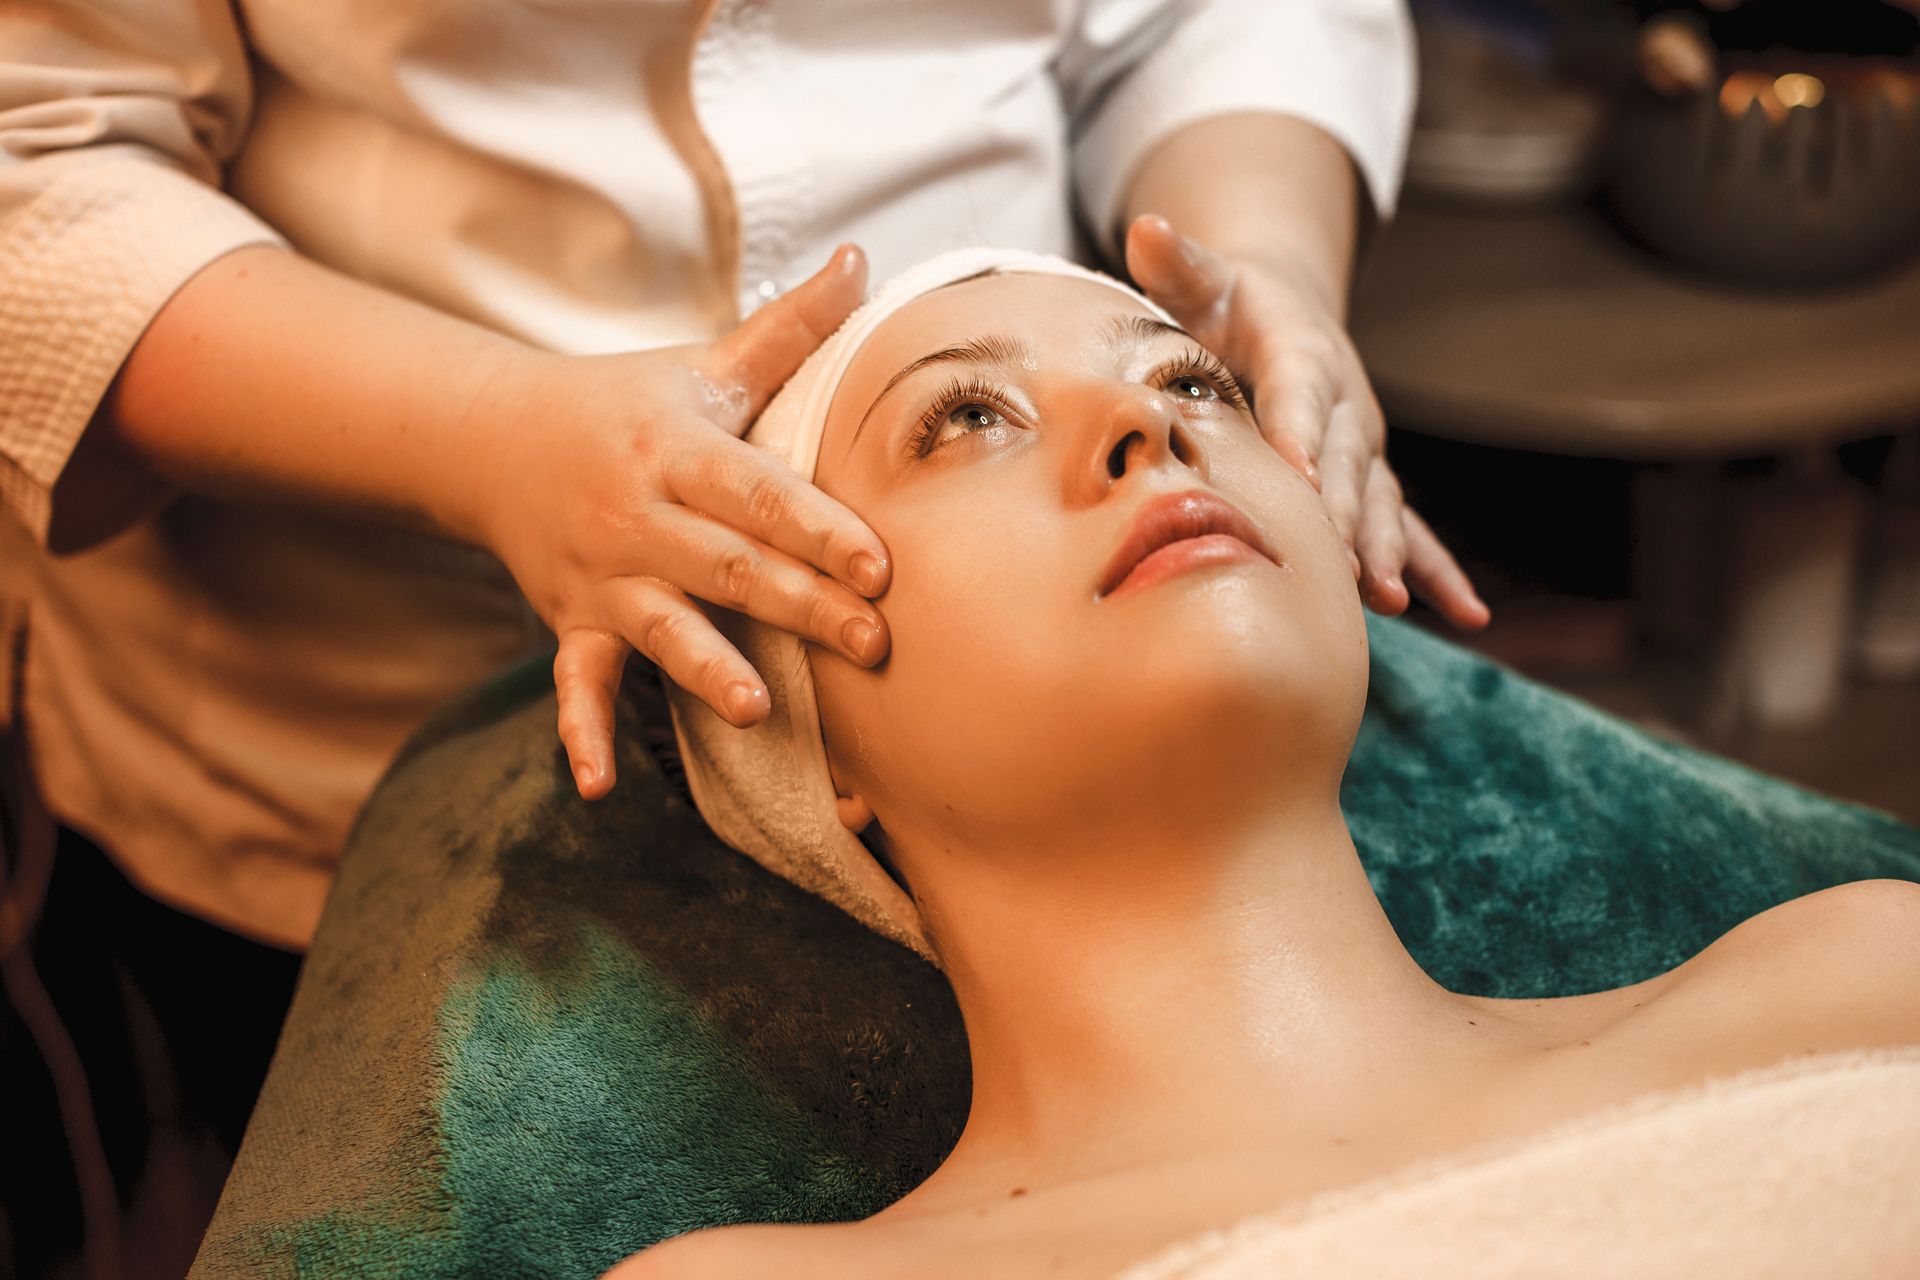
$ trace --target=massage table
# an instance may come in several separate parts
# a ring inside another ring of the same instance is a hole
[[[852,1219],[876,1211],[934,1169],[957,1136],[969,1099],[967,1052],[952,995],[933,967],[715,841],[686,796],[671,755],[671,730],[655,673],[635,662],[618,701],[619,786],[591,806],[577,798],[559,745],[548,665],[537,661],[503,675],[436,714],[395,760],[354,829],[249,1131],[195,1265],[194,1276],[590,1277],[655,1240],[713,1223]],[[1920,832],[1885,815],[1833,801],[1656,737],[1397,621],[1373,618],[1370,704],[1343,786],[1343,806],[1371,882],[1410,953],[1446,987],[1504,998],[1567,995],[1633,983],[1675,966],[1754,913],[1837,883],[1878,876],[1920,880]]]

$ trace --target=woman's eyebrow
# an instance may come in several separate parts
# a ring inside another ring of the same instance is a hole
[[[1136,341],[1146,341],[1165,335],[1171,335],[1197,342],[1189,332],[1177,325],[1153,316],[1134,314],[1114,316],[1107,324],[1107,338],[1109,345],[1117,346],[1130,339]]]
[[[923,369],[944,363],[960,363],[1009,365],[1032,364],[1034,357],[1032,346],[1024,341],[998,335],[988,335],[933,352],[912,361],[891,378],[872,402],[847,444],[849,452],[868,421],[884,399],[900,384]]]

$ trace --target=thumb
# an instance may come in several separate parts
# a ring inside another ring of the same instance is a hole
[[[737,432],[745,429],[806,358],[831,336],[864,299],[868,266],[863,251],[853,244],[842,244],[823,268],[798,286],[766,305],[714,344],[700,362],[702,373],[713,383],[722,418]]]
[[[1157,215],[1140,215],[1128,227],[1125,247],[1126,267],[1137,285],[1205,343],[1209,337],[1197,331],[1222,314],[1233,279],[1232,268],[1199,244],[1178,232],[1167,219]]]

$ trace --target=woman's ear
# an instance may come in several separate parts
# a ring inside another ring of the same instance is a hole
[[[864,798],[857,795],[849,797],[843,795],[836,798],[837,813],[840,823],[855,835],[859,835],[872,823],[874,816],[873,811]]]

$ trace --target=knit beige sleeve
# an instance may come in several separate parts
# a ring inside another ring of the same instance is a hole
[[[276,232],[218,189],[220,170],[241,143],[251,100],[245,52],[227,5],[199,0],[89,0],[84,6],[40,0],[11,0],[0,12],[0,506],[42,543],[51,517],[54,486],[114,376],[154,315],[188,278],[220,255],[245,244],[281,242]]]

